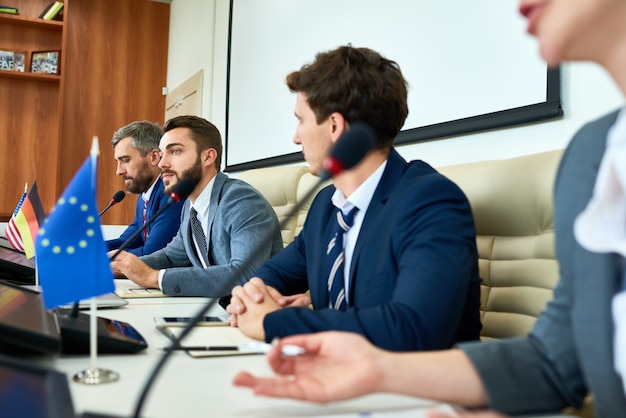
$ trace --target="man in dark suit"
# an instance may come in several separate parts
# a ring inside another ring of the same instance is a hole
[[[115,132],[111,141],[117,166],[116,174],[122,177],[125,183],[126,190],[130,193],[139,194],[136,205],[134,220],[118,238],[106,241],[110,251],[118,248],[138,230],[163,206],[169,201],[169,195],[165,194],[162,180],[160,176],[161,170],[158,165],[160,160],[159,144],[163,131],[161,127],[154,123],[146,121],[135,121],[121,128]],[[172,205],[162,213],[127,247],[126,251],[138,256],[150,254],[166,246],[177,233],[180,223],[180,214],[183,202],[179,202]]]
[[[297,94],[295,112],[298,122],[294,142],[300,145],[313,175],[321,172],[323,159],[352,123],[365,122],[373,129],[376,139],[374,147],[357,166],[334,177],[333,184],[320,192],[311,205],[303,230],[288,247],[259,269],[247,284],[234,288],[227,311],[231,314],[231,323],[251,337],[268,340],[292,334],[334,330],[352,331],[363,335],[378,346],[393,350],[427,350],[450,347],[456,342],[478,339],[481,326],[479,318],[479,283],[474,223],[468,201],[459,188],[422,161],[406,162],[391,146],[407,116],[407,85],[397,64],[368,49],[344,46],[318,55],[316,61],[287,76],[287,86]],[[301,294],[309,289],[314,311],[302,305],[309,301]],[[346,226],[351,226],[336,233],[337,223]]]

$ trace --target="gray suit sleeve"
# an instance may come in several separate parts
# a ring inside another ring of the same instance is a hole
[[[175,267],[168,268],[163,277],[162,285],[164,293],[179,296],[221,297],[230,294],[232,287],[248,280],[256,269],[282,248],[282,240],[276,215],[269,203],[253,188],[242,182],[231,180],[225,184],[220,193],[219,203],[210,207],[210,211],[216,211],[214,220],[209,227],[209,267],[203,268],[195,256],[189,253],[181,257],[191,242],[188,234],[180,232],[174,240],[162,253],[170,262],[174,261]],[[187,258],[187,264],[181,267],[177,264],[183,258]],[[183,222],[181,229],[188,223]],[[190,242],[185,246],[186,241]]]

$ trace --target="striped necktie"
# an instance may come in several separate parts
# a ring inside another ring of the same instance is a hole
[[[329,291],[330,303],[331,308],[337,310],[345,311],[347,307],[345,295],[344,278],[344,252],[343,237],[353,224],[355,215],[359,208],[355,207],[345,216],[340,209],[337,212],[335,230],[334,234],[328,245],[327,250],[326,270],[328,279],[327,283]]]

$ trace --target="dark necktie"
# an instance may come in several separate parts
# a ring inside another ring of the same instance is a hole
[[[346,215],[343,215],[342,211],[338,209],[336,219],[335,232],[327,247],[327,264],[326,269],[328,280],[328,285],[331,309],[345,311],[347,306],[345,297],[344,276],[344,254],[343,237],[345,232],[347,232],[354,222],[354,217],[359,208],[355,207]]]
[[[200,222],[197,216],[197,211],[192,207],[190,210],[190,220],[192,232],[196,242],[196,251],[200,258],[204,260],[208,266],[207,257],[207,249],[206,238]]]
[[[147,208],[148,200],[145,200],[144,198],[143,217],[143,222],[144,226],[147,220]],[[143,239],[145,243],[147,240],[148,235],[147,228],[144,228],[143,233]]]

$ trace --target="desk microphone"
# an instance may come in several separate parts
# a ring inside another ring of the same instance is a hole
[[[308,201],[313,194],[323,182],[355,166],[374,148],[375,140],[375,134],[370,126],[362,122],[351,123],[350,129],[342,135],[333,148],[330,154],[323,162],[324,171],[320,173],[318,182],[306,194],[290,211],[280,224],[279,230],[283,229],[291,218],[296,215],[304,203]],[[200,320],[204,317],[206,313],[216,302],[220,298],[211,298],[186,325],[178,337],[167,348],[152,371],[143,387],[132,418],[139,418],[148,393],[158,374],[172,353],[180,347],[180,343]],[[247,263],[241,263],[228,281],[224,282],[217,294],[224,294],[231,289]],[[249,259],[255,259],[259,252],[264,249],[263,245],[257,245]]]
[[[121,190],[118,190],[113,196],[111,200],[107,206],[100,212],[99,217],[101,217],[109,208],[122,201],[125,197],[125,192]]]
[[[170,206],[185,199],[189,196],[196,186],[196,182],[189,178],[183,178],[175,185],[169,199],[165,205],[161,206],[157,212],[143,224],[143,226],[135,231],[117,250],[110,258],[110,261],[114,260],[116,257],[132,243],[134,242],[136,238]]]

